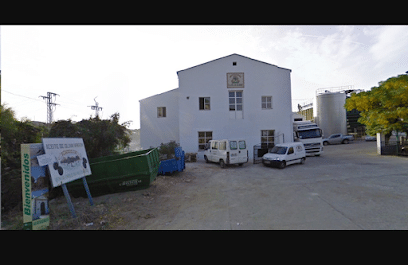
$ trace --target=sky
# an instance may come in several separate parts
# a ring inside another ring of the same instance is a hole
[[[120,123],[131,121],[130,129],[140,128],[139,100],[178,87],[178,71],[235,53],[281,67],[291,69],[292,109],[296,112],[298,103],[311,102],[315,94],[316,89],[352,85],[357,89],[367,90],[390,77],[405,73],[408,69],[408,26],[271,26],[94,26],[8,26],[0,26],[1,51],[0,66],[2,78],[1,102],[14,110],[18,119],[25,118],[32,120],[46,122],[47,116],[46,102],[40,96],[46,96],[48,92],[56,93],[55,103],[59,104],[54,111],[54,120],[67,119],[78,121],[94,116],[95,112],[89,106],[95,105],[94,97],[102,109],[99,114],[102,119],[107,119],[116,112],[120,112]]]

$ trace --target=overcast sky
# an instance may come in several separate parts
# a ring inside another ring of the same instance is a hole
[[[0,34],[1,42],[0,66],[2,77],[1,92],[1,101],[14,109],[18,118],[26,117],[32,120],[46,121],[46,103],[40,96],[46,96],[48,91],[57,93],[56,103],[60,104],[54,112],[54,120],[70,118],[75,121],[88,118],[95,113],[89,106],[95,104],[94,97],[103,109],[101,118],[107,118],[115,112],[120,112],[120,122],[132,120],[131,129],[140,128],[139,114],[139,100],[178,87],[177,71],[235,53],[282,67],[291,69],[292,109],[297,111],[297,104],[311,100],[318,88],[354,85],[354,88],[367,90],[390,77],[405,73],[408,69],[408,26],[403,26],[1,26]]]

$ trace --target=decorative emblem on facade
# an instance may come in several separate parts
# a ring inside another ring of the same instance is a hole
[[[244,73],[227,73],[227,88],[244,88]]]

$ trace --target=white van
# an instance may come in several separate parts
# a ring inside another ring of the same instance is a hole
[[[204,158],[207,163],[211,161],[211,162],[215,162],[220,163],[221,168],[224,168],[226,164],[237,164],[241,166],[248,161],[248,152],[245,140],[210,140],[206,146],[204,154]]]
[[[293,142],[291,143],[287,143],[279,144],[275,145],[271,151],[263,156],[262,163],[267,166],[276,166],[282,169],[291,164],[298,163],[303,164],[306,159],[306,154],[304,146],[302,142]]]

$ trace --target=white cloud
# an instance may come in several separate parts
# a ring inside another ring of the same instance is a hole
[[[376,43],[370,48],[370,52],[376,61],[376,67],[381,67],[388,63],[396,62],[399,61],[402,57],[406,59],[408,58],[408,27],[404,26],[388,26],[377,29],[377,33],[374,37]]]
[[[133,127],[137,128],[139,124],[139,108],[138,101],[143,98],[167,91],[178,86],[177,71],[231,54],[236,53],[282,67],[292,69],[292,98],[307,99],[313,97],[317,88],[352,84],[357,88],[367,89],[390,76],[402,73],[408,70],[408,57],[407,52],[408,42],[407,27],[335,26],[25,26],[2,26],[2,87],[15,93],[38,99],[38,95],[45,95],[48,90],[62,95],[56,100],[62,104],[56,108],[55,118],[67,118],[77,114],[76,121],[87,117],[94,112],[86,106],[94,104],[93,98],[96,96],[106,118],[118,110],[121,115],[121,121],[134,120]],[[2,101],[9,101],[11,107],[15,105],[19,117],[26,116],[31,119],[45,120],[45,103],[33,100],[23,104],[20,98],[3,93]]]

